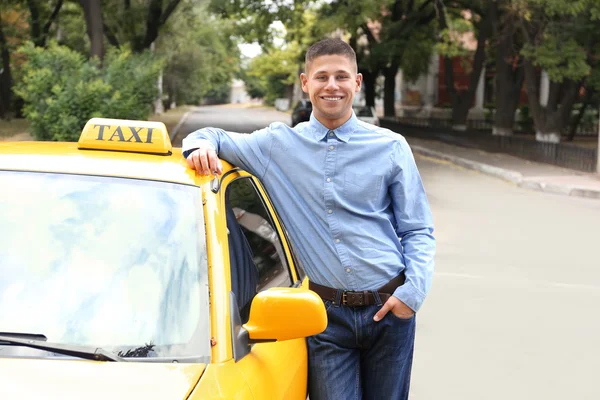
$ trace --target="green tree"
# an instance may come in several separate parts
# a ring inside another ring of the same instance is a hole
[[[304,11],[312,2],[311,0],[236,0],[230,1],[214,0],[210,0],[209,10],[224,19],[228,19],[235,22],[233,34],[249,43],[255,42],[261,45],[262,48],[267,49],[272,47],[277,33],[273,28],[273,23],[277,21],[281,22],[287,28],[293,27],[295,23],[302,19],[300,17]]]
[[[495,74],[495,117],[493,129],[493,134],[504,136],[512,135],[516,110],[519,104],[521,92],[525,78],[521,52],[523,45],[522,36],[519,31],[513,15],[507,11],[506,7],[510,0],[499,0],[492,3],[490,7],[490,15],[492,19],[493,37],[490,54],[494,58]]]
[[[5,118],[12,114],[14,108],[13,89],[14,81],[12,55],[23,40],[31,39],[36,46],[45,46],[52,25],[55,21],[63,4],[63,0],[59,0],[42,2],[38,0],[0,0],[0,118]],[[26,30],[30,30],[28,37],[24,34]]]
[[[61,9],[60,14],[53,25],[49,36],[55,38],[58,44],[68,47],[84,55],[90,55],[90,46],[89,39],[87,35],[87,28],[81,5],[77,2],[73,1],[69,1],[64,3]]]
[[[266,104],[274,104],[275,99],[283,97],[290,98],[294,83],[298,80],[298,48],[294,45],[290,45],[282,50],[273,50],[268,53],[261,54],[251,60],[245,73],[250,77],[257,79],[260,83],[259,87],[264,89]]]
[[[377,47],[378,58],[384,60],[383,68],[385,80],[384,87],[384,115],[390,117],[395,117],[395,81],[398,70],[402,69],[404,76],[409,80],[414,80],[428,68],[434,43],[434,27],[432,23],[435,19],[436,13],[433,0],[411,1],[396,0],[389,3],[387,10],[382,19],[381,40]]]
[[[375,107],[376,87],[376,81],[382,69],[382,60],[377,58],[378,53],[376,49],[380,41],[379,35],[380,25],[369,21],[375,21],[381,18],[381,12],[383,8],[383,2],[379,0],[370,0],[364,1],[350,0],[348,1],[334,1],[324,4],[316,13],[317,19],[313,36],[317,38],[321,38],[339,29],[343,30],[349,36],[348,43],[354,48],[357,58],[358,70],[363,76],[363,86],[365,90],[365,101],[368,106]]]
[[[86,122],[93,117],[101,117],[146,120],[152,111],[152,102],[157,93],[156,81],[162,64],[149,52],[134,55],[128,49],[111,49],[107,54],[104,69],[99,69],[95,58],[89,60],[84,56],[63,46],[59,46],[52,42],[46,49],[36,47],[30,42],[19,51],[28,58],[23,67],[23,78],[15,88],[16,93],[24,99],[25,103],[24,111],[36,140],[77,140]]]
[[[44,47],[49,36],[51,27],[57,18],[65,0],[44,1],[34,0],[27,0],[26,2],[30,13],[30,17],[31,39],[36,46]]]
[[[117,47],[124,44],[128,44],[134,52],[142,52],[150,47],[157,39],[161,31],[169,19],[180,5],[189,10],[193,10],[198,5],[198,1],[187,0],[104,0],[103,11],[105,22],[104,28],[110,44]],[[110,18],[105,17],[110,13]]]
[[[85,19],[90,45],[90,57],[97,57],[101,62],[104,55],[104,44],[105,38],[112,46],[119,47],[126,44],[135,52],[140,53],[150,48],[157,39],[161,30],[176,9],[182,0],[103,0],[79,0]],[[186,2],[192,4],[192,0]]]
[[[524,57],[525,80],[529,101],[529,105],[536,129],[536,139],[543,141],[558,142],[563,131],[570,119],[574,103],[578,100],[581,87],[587,81],[591,86],[595,84],[591,66],[595,61],[597,47],[600,40],[600,34],[597,28],[600,17],[600,0],[572,0],[567,2],[558,0],[515,0],[506,5],[507,11],[511,12],[524,39],[525,46],[521,52]],[[540,104],[540,81],[538,72],[541,68],[546,72],[550,80],[548,100],[546,105]]]
[[[104,58],[105,50],[104,42],[105,24],[103,17],[102,6],[102,0],[79,0],[83,11],[86,24],[87,32],[90,44],[90,57],[97,57],[101,64]]]
[[[491,37],[493,28],[491,8],[494,1],[482,1],[444,2],[436,0],[440,33],[440,40],[436,48],[443,56],[444,74],[446,87],[452,106],[452,125],[455,130],[465,130],[469,110],[472,105],[483,68],[485,64],[487,50],[487,41]],[[455,85],[454,70],[454,61],[455,57],[467,62],[466,67],[470,70],[468,87],[464,90],[458,90]],[[466,49],[464,40],[470,33],[477,39],[477,47],[473,53]]]
[[[232,21],[234,35],[249,43],[259,43],[264,53],[249,62],[240,75],[253,96],[263,95],[267,104],[273,104],[276,98],[285,97],[292,100],[294,83],[298,82],[299,75],[302,70],[304,52],[313,41],[315,24],[313,0],[275,0],[267,2],[259,0],[239,0],[227,2],[212,0],[210,4],[210,10],[225,19]],[[276,22],[283,24],[285,28],[284,33],[277,29]]]
[[[251,98],[260,99],[264,98],[267,94],[267,90],[263,81],[261,78],[253,75],[250,75],[246,69],[242,69],[240,74],[240,78],[244,81],[246,86],[246,90],[248,94]]]
[[[212,98],[214,101],[223,102],[228,100],[232,79],[239,73],[240,57],[236,41],[232,36],[233,24],[209,13],[204,6],[200,5],[190,9],[182,8],[177,11],[165,27],[163,33],[157,42],[156,54],[166,59],[164,74],[164,84],[167,106],[172,103],[198,104],[204,99]]]
[[[319,20],[318,24],[323,34],[336,32],[342,29],[349,37],[349,42],[355,50],[360,71],[363,75],[367,105],[375,106],[375,85],[377,77],[382,72],[384,76],[384,112],[386,116],[395,117],[395,106],[396,76],[400,68],[407,80],[414,80],[428,67],[431,53],[434,44],[435,12],[433,0],[406,1],[402,0],[336,0],[325,4],[318,10]]]

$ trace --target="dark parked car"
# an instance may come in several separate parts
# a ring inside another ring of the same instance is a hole
[[[291,125],[292,127],[302,122],[309,121],[312,110],[312,103],[306,99],[301,99],[296,105],[293,110],[292,114],[292,118]]]

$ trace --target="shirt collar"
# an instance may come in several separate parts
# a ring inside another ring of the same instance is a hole
[[[337,128],[332,130],[337,138],[344,142],[348,142],[353,132],[359,127],[357,118],[353,110],[351,117],[343,124]],[[321,124],[316,118],[313,113],[311,113],[309,125],[313,132],[317,141],[321,141],[329,133],[330,129]]]

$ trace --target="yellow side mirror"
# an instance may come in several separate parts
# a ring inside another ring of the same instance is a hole
[[[248,331],[250,341],[280,341],[310,336],[320,333],[327,328],[327,316],[323,302],[317,294],[303,288],[272,288],[258,293],[252,301],[248,322],[242,326]]]

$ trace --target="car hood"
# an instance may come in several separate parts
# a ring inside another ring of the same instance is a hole
[[[50,360],[3,358],[0,361],[0,399],[83,399],[138,399],[184,399],[188,397],[206,367],[206,364],[181,364],[126,362],[105,362],[70,360]]]

